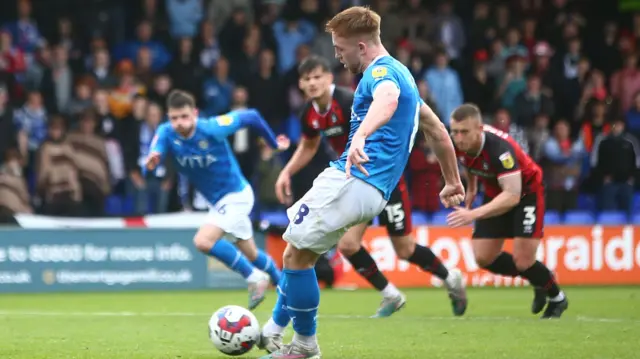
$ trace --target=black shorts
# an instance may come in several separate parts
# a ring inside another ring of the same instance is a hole
[[[509,239],[518,237],[525,238],[542,238],[544,233],[544,216],[545,208],[544,191],[539,191],[535,193],[526,194],[517,206],[502,215],[476,221],[472,237],[474,239]],[[484,203],[488,203],[492,198],[485,198]]]
[[[378,219],[381,226],[386,226],[389,236],[402,236],[410,234],[412,231],[412,219],[411,204],[407,187],[403,177],[391,194],[390,198],[383,211],[378,215]]]

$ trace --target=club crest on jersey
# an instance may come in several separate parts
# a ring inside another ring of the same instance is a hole
[[[515,163],[513,158],[510,152],[506,152],[499,156],[499,158],[502,164],[505,169],[510,169],[514,167]]]
[[[233,120],[233,118],[229,115],[227,115],[217,116],[216,120],[219,126],[228,126],[232,124]]]
[[[332,123],[334,124],[338,122],[338,119],[336,114],[334,112],[331,117]]]
[[[208,148],[208,142],[205,140],[200,140],[198,144],[199,148],[204,150]]]
[[[314,120],[312,123],[312,127],[315,129],[318,129],[319,128],[319,124],[318,120]]]
[[[387,68],[383,66],[379,66],[372,69],[372,77],[375,79],[383,77],[387,74]]]

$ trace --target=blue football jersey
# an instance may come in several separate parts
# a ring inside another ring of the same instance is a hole
[[[363,165],[369,174],[368,178],[354,166],[351,170],[353,176],[361,179],[379,189],[387,200],[403,174],[406,165],[418,130],[419,122],[419,110],[422,103],[414,78],[408,69],[401,63],[390,56],[383,56],[375,60],[364,72],[355,92],[351,112],[349,140],[345,151],[338,160],[332,162],[331,166],[344,171],[346,166],[347,154],[352,139],[366,115],[373,100],[373,93],[379,84],[386,81],[391,81],[399,88],[400,94],[396,111],[388,122],[373,133],[366,140],[364,149],[370,160]]]
[[[170,123],[163,123],[158,129],[151,147],[151,151],[160,153],[163,158],[168,154],[172,157],[180,173],[184,175],[212,206],[228,193],[242,191],[248,183],[241,170],[226,138],[239,129],[241,124],[236,113],[232,112],[228,114],[211,118],[197,118],[195,133],[189,138],[183,138],[171,127]]]

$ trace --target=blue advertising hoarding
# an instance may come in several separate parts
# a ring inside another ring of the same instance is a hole
[[[196,230],[144,229],[30,230],[20,229],[0,230],[0,292],[106,291],[123,290],[164,290],[222,288],[241,288],[246,286],[242,278],[219,263],[212,260],[196,250],[191,241]]]

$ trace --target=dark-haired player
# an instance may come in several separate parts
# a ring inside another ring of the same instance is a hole
[[[227,137],[242,127],[249,126],[256,130],[267,142],[270,146],[278,150],[285,150],[289,145],[289,140],[283,136],[276,138],[260,114],[254,109],[234,111],[224,115],[211,118],[199,118],[194,98],[186,92],[175,90],[170,93],[167,100],[169,122],[160,125],[152,142],[150,152],[145,165],[147,170],[155,170],[160,162],[169,154],[174,159],[179,172],[184,175],[205,198],[209,202],[210,210],[205,223],[201,226],[194,238],[195,247],[205,254],[216,258],[233,270],[242,275],[249,284],[249,308],[253,309],[263,301],[270,279],[275,284],[279,282],[280,272],[270,257],[255,246],[253,238],[252,224],[249,216],[254,204],[254,195],[251,187],[240,171],[238,164],[227,142]],[[235,246],[222,237],[234,238]]]
[[[308,100],[301,114],[303,136],[296,152],[282,171],[276,183],[276,194],[283,203],[290,204],[291,199],[290,178],[310,162],[316,153],[323,134],[332,148],[338,155],[344,152],[350,131],[350,117],[353,94],[350,90],[333,85],[333,77],[326,59],[316,56],[310,56],[299,65],[300,86]],[[399,183],[391,194],[390,199],[379,217],[380,223],[386,227],[397,254],[401,259],[407,260],[432,273],[444,281],[449,291],[455,315],[462,315],[466,308],[465,286],[460,271],[447,269],[430,249],[416,244],[412,237],[411,206],[405,180],[401,178]],[[338,249],[350,262],[358,273],[383,295],[383,300],[375,316],[380,317],[390,316],[405,304],[405,297],[384,275],[378,268],[374,260],[361,244],[368,223],[361,223],[349,229],[338,243]]]
[[[568,307],[568,300],[560,289],[551,272],[544,264],[536,260],[536,253],[543,234],[545,205],[544,200],[543,174],[540,168],[519,146],[514,140],[505,133],[488,125],[483,125],[480,111],[475,105],[465,104],[456,109],[451,115],[450,130],[460,164],[466,168],[469,177],[465,201],[467,208],[457,207],[455,211],[448,216],[448,223],[453,227],[465,226],[475,221],[473,233],[473,249],[476,261],[481,267],[499,275],[520,276],[528,280],[535,287],[535,294],[531,312],[538,314],[546,307],[542,318],[558,318]],[[471,210],[471,204],[477,192],[477,181],[479,177],[485,188],[484,205]],[[502,251],[504,239],[514,239],[513,254]]]

